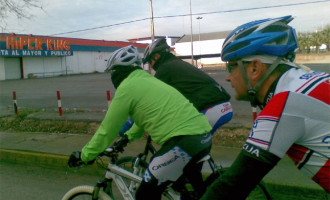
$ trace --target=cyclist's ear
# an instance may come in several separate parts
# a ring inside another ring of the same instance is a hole
[[[251,62],[246,64],[247,66],[247,74],[253,86],[253,83],[258,81],[266,71],[267,70],[267,66],[264,64],[258,59],[255,59]]]

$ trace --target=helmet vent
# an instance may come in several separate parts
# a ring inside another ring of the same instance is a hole
[[[128,56],[130,57],[126,57],[126,58],[121,61],[123,62],[128,62],[134,59],[134,56]]]
[[[283,35],[283,36],[278,37],[267,43],[264,45],[283,45],[287,44],[288,39],[287,35]]]
[[[288,28],[287,26],[279,25],[274,25],[266,27],[259,32],[263,33],[276,32],[286,32]]]
[[[243,42],[245,43],[240,43],[232,47],[227,50],[228,53],[234,52],[249,45],[251,43],[247,42]]]
[[[236,37],[236,41],[237,40],[241,38],[245,37],[253,32],[257,29],[257,27],[253,27],[244,31]]]

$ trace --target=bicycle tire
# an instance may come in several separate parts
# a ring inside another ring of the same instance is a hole
[[[71,189],[63,196],[62,200],[81,200],[88,199],[88,200],[92,199],[92,194],[94,190],[94,188],[93,186],[85,185],[80,185],[82,186],[77,186]],[[113,200],[112,198],[107,195],[107,194],[100,190],[99,193],[99,200]]]
[[[246,200],[256,200],[254,199],[263,200],[272,200],[271,196],[268,192],[262,180],[250,193]],[[205,183],[208,185],[209,185],[226,171],[227,168],[222,168],[218,170],[218,173],[213,173],[206,179]]]
[[[118,159],[116,163],[117,165],[122,167],[130,171],[133,171],[133,167],[132,167],[134,160],[135,162],[136,157],[130,156],[126,156]],[[162,200],[172,200],[176,199],[176,198],[172,196],[173,195],[168,192],[167,191],[162,194]],[[148,166],[148,163],[144,162],[141,162],[139,165],[139,167],[143,170],[140,170],[140,172],[139,176],[143,176],[145,170]],[[128,185],[130,181],[124,178],[123,178]],[[112,188],[112,190],[115,190],[115,188]],[[135,186],[138,187],[138,186],[139,185]],[[115,185],[114,183],[113,185]]]

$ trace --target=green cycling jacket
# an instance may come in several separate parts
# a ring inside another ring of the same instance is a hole
[[[160,145],[164,144],[167,140],[175,136],[184,135],[195,135],[204,134],[210,131],[211,127],[206,117],[197,110],[182,94],[172,87],[161,81],[155,78],[143,70],[135,70],[125,79],[120,84],[112,101],[104,119],[95,134],[82,150],[82,161],[87,162],[94,159],[110,145],[118,134],[122,126],[130,115],[135,122],[130,130],[126,132],[130,141],[142,137],[144,132],[148,132],[154,142]]]

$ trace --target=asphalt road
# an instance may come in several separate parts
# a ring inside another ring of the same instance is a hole
[[[72,169],[62,170],[36,166],[34,165],[15,164],[4,162],[0,162],[0,199],[13,200],[60,200],[70,189],[79,185],[89,185],[94,186],[97,182],[99,180],[103,179],[105,170],[101,169],[97,171],[92,171],[88,166],[80,169]],[[115,199],[122,199],[121,195],[114,185],[113,190]]]
[[[50,109],[57,110],[57,91],[60,91],[61,95],[62,109],[74,109],[102,111],[107,109],[107,90],[109,90],[112,98],[114,96],[115,90],[111,82],[109,74],[98,73],[96,74],[88,74],[64,76],[50,78],[36,79],[10,80],[0,81],[0,109],[7,109],[13,107],[13,91],[15,91],[17,96],[17,101],[18,107],[25,108]],[[229,83],[224,80],[228,72],[218,69],[206,69],[205,71],[226,89],[232,96],[231,102],[233,106],[234,116],[251,116],[251,109],[248,102],[239,102],[234,99],[234,90]],[[329,73],[330,69],[330,64],[308,64],[312,69],[317,70],[325,71]]]
[[[6,163],[0,163],[0,199],[15,200],[25,199],[26,200],[57,200],[61,199],[66,192],[73,187],[78,185],[85,184],[94,185],[101,176],[96,176],[86,175],[82,173],[76,173],[72,170],[64,171],[38,167],[37,166],[21,165]]]

